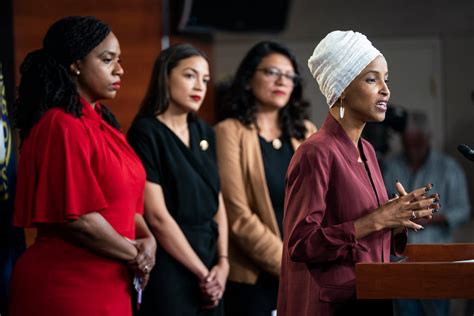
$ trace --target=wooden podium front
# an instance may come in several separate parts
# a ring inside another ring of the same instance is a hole
[[[362,299],[427,298],[455,298],[474,299],[474,262],[454,262],[452,261],[470,260],[474,259],[474,244],[408,244],[404,255],[408,257],[405,262],[393,263],[356,263],[356,286],[357,298]]]

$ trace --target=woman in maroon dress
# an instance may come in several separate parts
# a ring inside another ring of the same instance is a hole
[[[350,31],[334,31],[319,43],[308,62],[312,74],[317,81],[331,109],[322,128],[298,148],[290,164],[287,176],[284,227],[285,234],[278,304],[278,315],[390,315],[392,311],[391,301],[363,301],[355,299],[355,263],[360,262],[389,262],[391,252],[397,254],[404,250],[406,243],[406,228],[419,230],[424,228],[412,220],[419,217],[430,217],[432,212],[439,208],[438,196],[425,196],[431,184],[407,194],[398,182],[397,186],[401,197],[389,201],[374,151],[371,145],[360,137],[366,122],[372,121],[380,122],[384,119],[390,92],[387,85],[388,70],[386,60],[364,35]]]
[[[10,315],[82,315],[101,315],[120,316],[131,315],[130,289],[134,272],[146,281],[148,273],[153,266],[156,244],[142,217],[145,173],[139,160],[127,143],[113,115],[97,101],[114,98],[119,88],[123,70],[120,64],[120,47],[117,39],[106,24],[92,17],[67,17],[58,21],[50,27],[43,41],[43,48],[28,54],[21,66],[21,79],[18,98],[14,106],[14,120],[22,141],[17,183],[16,209],[13,224],[23,227],[37,227],[38,234],[35,242],[17,262],[12,280]]]

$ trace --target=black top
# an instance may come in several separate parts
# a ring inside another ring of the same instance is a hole
[[[266,180],[271,200],[275,213],[279,229],[282,236],[283,236],[283,221],[284,205],[285,181],[286,173],[291,159],[294,153],[291,143],[290,138],[287,136],[280,138],[282,147],[278,149],[274,148],[272,141],[268,142],[259,135],[259,139],[263,160]]]
[[[161,185],[163,190],[167,207],[174,219],[179,223],[190,225],[202,224],[212,219],[218,209],[218,195],[220,188],[216,159],[215,138],[212,128],[200,119],[189,119],[188,126],[189,126],[190,144],[189,148],[164,124],[155,118],[143,118],[134,122],[128,133],[128,140],[142,161],[147,174],[147,180]],[[203,143],[207,142],[207,149]]]
[[[128,132],[128,140],[142,161],[146,171],[148,181],[159,184],[163,191],[166,205],[169,212],[185,235],[192,248],[208,268],[212,267],[216,262],[218,229],[213,218],[218,209],[218,198],[220,187],[216,159],[214,130],[202,120],[189,116],[188,123],[190,142],[189,148],[164,124],[154,117],[141,118],[134,122]],[[199,279],[159,246],[156,256],[156,264],[150,276],[150,280],[143,296],[143,302],[138,315],[195,315],[201,306],[198,283]],[[215,310],[205,315],[220,315]]]

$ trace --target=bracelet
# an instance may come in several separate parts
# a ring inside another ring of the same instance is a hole
[[[218,258],[223,258],[228,259],[228,256],[224,255],[219,255]]]

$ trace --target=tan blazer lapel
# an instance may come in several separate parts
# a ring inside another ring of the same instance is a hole
[[[242,141],[248,146],[243,146],[243,148],[248,148],[248,151],[244,154],[248,163],[249,176],[250,180],[250,184],[253,188],[252,192],[258,192],[257,196],[252,196],[253,201],[259,210],[263,210],[259,215],[264,223],[272,223],[271,229],[275,234],[281,238],[274,210],[272,204],[266,180],[262,154],[256,128],[252,127],[251,129],[246,129],[243,135]]]
[[[272,223],[270,228],[277,236],[281,237],[267,184],[266,179],[262,155],[256,127],[252,126],[251,128],[244,128],[242,136],[242,141],[244,145],[242,147],[243,161],[247,163],[246,172],[249,178],[249,186],[252,188],[247,188],[250,200],[250,205],[255,205],[255,208],[262,211],[258,214],[264,223]],[[313,124],[308,121],[305,122],[308,130],[306,137],[309,137],[316,129]],[[291,143],[294,150],[303,142],[295,138],[291,138]]]

